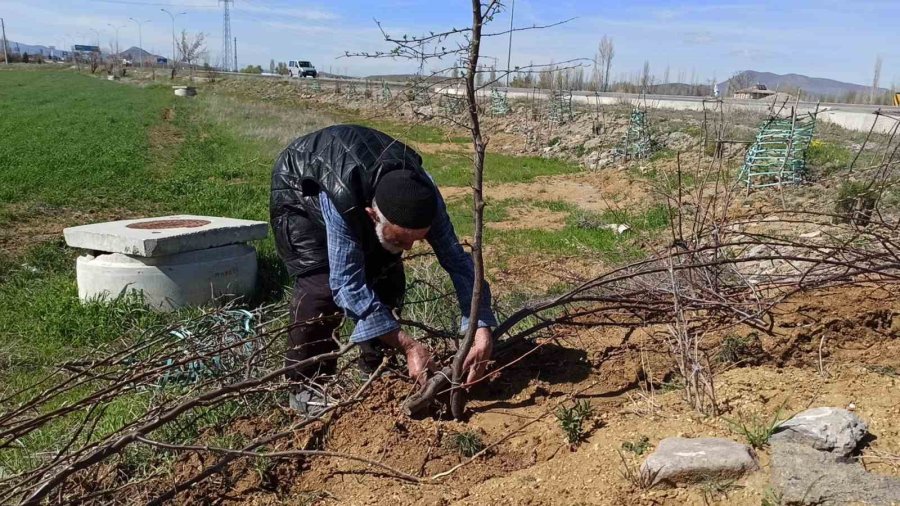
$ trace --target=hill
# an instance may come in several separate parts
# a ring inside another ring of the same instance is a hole
[[[763,84],[770,89],[783,91],[800,89],[807,95],[822,98],[830,97],[837,98],[843,97],[849,94],[868,93],[872,90],[870,86],[844,82],[825,78],[811,77],[794,73],[781,75],[768,72],[762,72],[751,70],[744,70],[730,79],[719,83],[719,90],[726,97],[735,91],[730,89],[730,84],[734,83],[738,89],[758,84]],[[880,88],[881,93],[888,93],[887,89]]]
[[[135,47],[133,46],[126,50],[120,52],[119,55],[124,58],[137,62],[142,58],[146,61],[151,62],[156,62],[157,58],[162,58],[165,56],[156,55],[141,48]],[[164,58],[170,58],[169,56]]]

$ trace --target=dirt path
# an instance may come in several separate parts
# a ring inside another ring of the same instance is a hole
[[[624,169],[609,169],[601,171],[565,175],[541,177],[530,183],[485,184],[485,194],[487,201],[513,199],[535,202],[565,202],[585,210],[600,212],[607,210],[638,210],[645,209],[656,202],[646,183],[630,176]],[[471,189],[467,187],[445,187],[440,188],[443,196],[449,201],[470,196]]]

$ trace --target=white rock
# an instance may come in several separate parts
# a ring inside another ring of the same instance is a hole
[[[619,235],[630,230],[630,226],[626,224],[604,224],[601,228],[608,230],[610,230]]]

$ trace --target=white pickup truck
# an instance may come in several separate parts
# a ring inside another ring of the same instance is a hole
[[[289,61],[288,68],[292,78],[306,77],[309,76],[316,78],[318,73],[309,61]]]

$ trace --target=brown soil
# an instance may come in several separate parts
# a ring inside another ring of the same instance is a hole
[[[639,490],[622,476],[625,465],[637,466],[644,457],[623,449],[623,443],[648,438],[651,447],[668,436],[719,436],[741,441],[727,420],[769,420],[779,412],[782,419],[811,406],[851,406],[867,422],[876,439],[862,452],[862,460],[871,472],[900,477],[900,392],[897,374],[900,369],[900,304],[896,288],[888,291],[856,287],[800,295],[781,306],[771,334],[762,335],[761,365],[749,367],[719,365],[716,386],[722,417],[700,416],[685,404],[678,389],[666,389],[661,381],[672,376],[666,344],[640,329],[631,331],[610,327],[558,333],[520,360],[507,365],[469,400],[470,419],[463,423],[434,420],[409,420],[398,409],[410,386],[399,379],[379,382],[363,404],[340,417],[327,431],[323,444],[328,450],[369,457],[416,476],[431,477],[465,461],[447,442],[455,431],[475,431],[492,447],[487,454],[442,479],[414,485],[357,462],[324,457],[282,462],[261,473],[247,463],[234,466],[226,479],[210,481],[181,499],[183,503],[215,496],[229,504],[472,504],[720,504],[759,505],[768,490],[768,451],[759,450],[762,470],[733,484],[726,493],[713,492],[721,483],[671,489]],[[569,447],[554,415],[558,405],[572,405],[573,399],[589,399],[595,414],[580,445]],[[249,437],[270,430],[272,416],[244,422],[235,428]],[[311,433],[303,431],[277,449],[310,448]],[[181,473],[195,472],[201,461],[196,456],[181,461]],[[818,348],[821,335],[825,335],[823,374],[818,371]],[[722,335],[715,335],[704,344],[714,358]],[[522,356],[524,347],[506,356]],[[747,329],[732,329],[729,333],[743,333]]]
[[[508,219],[497,222],[491,222],[486,224],[487,227],[499,230],[538,229],[545,230],[556,230],[564,228],[568,214],[566,212],[554,211],[542,208],[526,205],[515,206],[508,210]]]
[[[65,207],[56,207],[39,204],[11,204],[6,206],[5,211],[12,216],[9,227],[0,228],[0,251],[14,258],[22,255],[34,246],[48,241],[61,240],[63,229],[67,227],[105,221],[110,221],[136,217],[132,212],[125,210],[95,209],[85,209],[77,210]]]
[[[489,205],[491,200],[516,199],[541,202],[549,202],[560,201],[572,204],[588,211],[598,211],[627,209],[637,211],[644,209],[656,203],[647,185],[630,177],[625,170],[608,169],[603,171],[554,176],[541,177],[529,183],[485,184],[485,198]],[[467,187],[442,187],[441,191],[446,200],[452,200],[468,196],[472,190]]]

